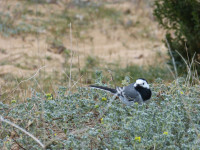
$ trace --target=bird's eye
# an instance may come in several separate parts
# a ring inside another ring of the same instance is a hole
[[[144,86],[144,83],[143,84]]]

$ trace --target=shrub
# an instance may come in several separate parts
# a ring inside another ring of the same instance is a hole
[[[155,0],[155,5],[154,14],[157,20],[162,27],[167,30],[166,37],[167,40],[171,49],[173,55],[177,66],[179,70],[184,69],[183,71],[185,71],[185,64],[183,60],[180,55],[182,55],[184,59],[190,62],[191,64],[193,56],[195,55],[195,60],[199,62],[200,62],[200,1],[196,0]],[[200,73],[200,65],[196,64],[197,69]]]
[[[0,114],[5,118],[17,124],[31,133],[39,139],[46,145],[46,149],[50,149],[54,150],[61,149],[124,149],[128,150],[137,149],[200,149],[199,139],[200,131],[199,125],[200,119],[199,85],[190,86],[186,85],[184,79],[180,78],[170,84],[166,85],[159,79],[152,85],[153,95],[152,100],[142,105],[125,106],[118,99],[114,100],[107,111],[105,111],[112,98],[111,95],[99,90],[84,88],[78,88],[76,92],[65,95],[66,88],[61,87],[57,95],[52,99],[45,99],[45,95],[33,92],[33,96],[24,103],[20,104],[14,103],[7,105],[0,103]],[[7,124],[2,122],[0,128],[0,146],[4,149],[12,149],[15,144],[19,145],[25,149],[40,149],[38,145],[29,137]],[[102,82],[96,80],[99,84]],[[101,76],[97,79],[101,79]]]

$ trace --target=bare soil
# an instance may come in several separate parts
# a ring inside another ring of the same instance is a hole
[[[125,14],[121,20],[121,22],[116,24],[112,23],[107,19],[92,21],[93,27],[86,30],[80,30],[80,35],[88,38],[82,40],[72,34],[70,36],[70,28],[65,30],[69,30],[62,40],[63,46],[72,51],[67,59],[61,50],[52,48],[52,45],[48,42],[49,34],[48,30],[41,31],[37,34],[33,34],[8,36],[6,37],[2,35],[0,37],[0,81],[1,85],[5,84],[8,80],[5,81],[5,76],[9,74],[17,78],[26,79],[35,74],[37,70],[43,66],[47,66],[43,70],[50,76],[54,73],[63,73],[66,68],[65,67],[64,63],[71,63],[71,58],[73,66],[78,66],[81,70],[85,65],[86,57],[90,56],[100,60],[101,65],[106,67],[108,63],[118,63],[122,67],[133,64],[144,65],[148,65],[156,63],[160,63],[164,61],[166,57],[166,50],[161,40],[163,39],[164,33],[158,26],[153,17],[152,12],[152,8],[145,2],[138,1],[138,3],[132,2],[110,3],[106,3],[104,7],[113,8],[121,11]],[[57,3],[58,4],[41,4],[28,6],[28,10],[39,10],[47,16],[49,16],[51,12],[58,12],[63,10],[63,6]],[[23,7],[23,1],[17,0],[10,1],[1,1],[0,5],[0,9],[8,12],[12,11],[12,8]],[[79,31],[75,31],[72,24],[71,33],[78,32]],[[30,20],[36,18],[34,16],[30,16]]]

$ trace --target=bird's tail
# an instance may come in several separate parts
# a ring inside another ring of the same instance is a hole
[[[90,87],[103,90],[108,91],[114,94],[118,92],[116,91],[118,90],[110,88],[102,86],[90,85]]]

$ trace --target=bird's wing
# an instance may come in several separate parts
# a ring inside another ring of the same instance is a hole
[[[138,102],[136,101],[141,101],[141,97],[138,91],[135,89],[134,84],[135,83],[133,83],[125,87],[124,88],[123,93],[125,94],[123,94],[127,99],[129,101],[133,101]]]

